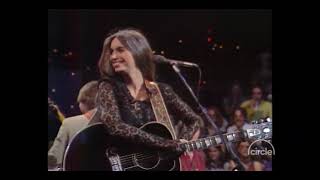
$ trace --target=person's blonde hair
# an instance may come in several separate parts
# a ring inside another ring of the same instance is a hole
[[[91,81],[87,83],[80,89],[77,99],[78,103],[83,103],[90,109],[92,109],[96,107],[96,97],[98,90],[98,81]]]

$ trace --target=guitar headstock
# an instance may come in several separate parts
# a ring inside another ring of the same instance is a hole
[[[262,119],[255,121],[253,121],[250,128],[244,131],[247,133],[249,139],[254,140],[263,139],[267,140],[272,138],[272,119],[268,117],[269,118]]]
[[[55,103],[49,96],[48,99],[48,107],[49,109],[47,110],[55,111],[59,110],[59,108]]]

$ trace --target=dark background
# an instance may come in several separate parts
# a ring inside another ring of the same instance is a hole
[[[67,117],[80,113],[76,99],[80,87],[88,81],[99,78],[97,64],[102,48],[103,42],[109,32],[115,28],[121,28],[132,27],[140,29],[144,32],[156,54],[161,54],[168,58],[193,62],[199,64],[203,72],[202,84],[200,94],[200,102],[206,106],[211,105],[221,106],[222,97],[227,95],[228,88],[236,80],[241,83],[244,93],[248,96],[253,74],[259,66],[258,58],[261,53],[267,51],[272,53],[272,10],[131,10],[124,9],[120,10],[48,10],[48,95],[56,102]],[[192,106],[194,105],[187,91],[170,66],[164,65],[157,65],[157,80],[170,84],[179,95]],[[198,76],[196,69],[183,69],[183,73],[195,91]],[[240,48],[236,48],[237,44]]]

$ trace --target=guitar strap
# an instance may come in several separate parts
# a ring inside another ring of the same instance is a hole
[[[157,83],[151,81],[145,80],[145,84],[150,93],[151,91],[150,100],[156,119],[156,121],[166,126],[169,130],[173,138],[173,139],[177,139],[174,129],[174,128],[171,121],[165,104],[162,96],[161,92]]]

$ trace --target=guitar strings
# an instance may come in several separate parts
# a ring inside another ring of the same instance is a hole
[[[131,163],[131,165],[134,160],[134,156],[136,160],[139,161],[140,161],[156,157],[155,154],[151,153],[151,154],[140,153],[136,153],[134,154],[130,154],[122,156],[119,157],[122,163],[122,164],[126,164]],[[194,147],[190,145],[193,148],[191,149],[195,149]]]
[[[147,154],[148,156],[148,153],[134,153],[132,154],[131,154],[120,156],[121,158],[135,155],[137,156],[142,155],[146,155]],[[152,154],[153,154],[153,153],[152,152]]]
[[[134,159],[134,157],[136,157],[135,159],[138,161],[146,160],[152,158],[158,157],[157,155],[153,154],[142,154],[138,153],[136,153],[140,155],[134,156],[136,155],[134,154],[126,155],[126,156],[124,159],[122,155],[120,158],[120,160],[122,164],[127,165],[130,163],[132,164],[132,163]],[[131,157],[126,157],[129,156]]]
[[[119,156],[120,160],[126,161],[127,160],[131,161],[134,157],[138,160],[141,160],[147,157],[154,157],[157,155],[153,154],[144,154],[139,153],[135,154],[132,154],[124,156],[120,156],[120,158]]]
[[[126,168],[130,167],[130,166],[131,165],[135,165],[134,164],[132,160],[131,161],[121,162],[122,165],[127,167]],[[149,156],[145,157],[137,160],[140,161],[145,160],[156,157],[154,156]],[[133,167],[135,166],[131,166],[132,168]],[[128,167],[127,164],[128,165],[129,165]]]
[[[155,156],[147,156],[139,159],[137,159],[137,162],[147,160],[148,159],[155,158]],[[135,164],[132,162],[134,162],[132,158],[131,160],[127,161],[121,161],[121,164]]]
[[[130,154],[122,156],[119,157],[122,163],[125,164],[131,163],[131,165],[134,160],[134,156],[137,161],[140,161],[156,157],[154,154],[149,154],[138,153],[134,154]],[[197,145],[192,144],[193,142],[189,145],[193,148],[191,149],[195,149],[192,145],[196,146]],[[206,147],[208,147],[206,143],[205,142]],[[210,144],[213,145],[213,144],[214,143]]]

